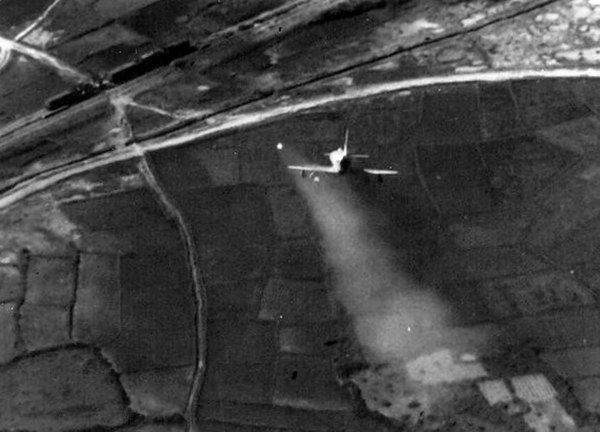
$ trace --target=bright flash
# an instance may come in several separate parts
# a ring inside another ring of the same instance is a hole
[[[277,145],[277,149],[280,150],[283,148],[283,144],[282,143],[278,143]]]

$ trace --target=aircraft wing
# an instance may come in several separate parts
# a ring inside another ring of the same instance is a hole
[[[376,169],[365,168],[363,171],[370,174],[377,175],[397,175],[399,171],[394,170]]]
[[[294,170],[313,172],[338,173],[338,171],[334,168],[329,166],[309,165],[305,165],[303,166],[289,166],[286,168],[293,170]]]
[[[369,155],[365,154],[349,154],[348,157],[351,158],[361,158],[366,159],[364,158],[369,158]]]

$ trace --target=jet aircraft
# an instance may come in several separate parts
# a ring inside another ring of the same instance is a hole
[[[342,175],[353,172],[363,172],[377,176],[379,181],[383,181],[383,175],[397,175],[399,171],[393,170],[356,167],[355,161],[359,159],[367,159],[369,156],[365,154],[356,154],[348,153],[348,130],[346,130],[344,146],[325,154],[330,159],[331,166],[311,165],[291,165],[286,168],[293,170],[297,170],[302,172],[302,176],[305,177],[307,172],[311,173],[311,177],[315,173],[326,173]],[[280,150],[283,146],[280,142],[277,146]]]

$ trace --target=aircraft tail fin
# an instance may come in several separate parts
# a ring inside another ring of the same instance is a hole
[[[347,128],[345,134],[344,150],[344,154],[347,155],[348,153],[348,139],[349,131]]]

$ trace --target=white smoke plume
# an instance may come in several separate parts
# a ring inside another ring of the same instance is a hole
[[[430,291],[418,285],[402,270],[399,258],[403,252],[395,250],[386,236],[392,236],[393,228],[386,223],[386,219],[360,200],[350,187],[347,177],[314,174],[304,179],[298,174],[292,173],[297,187],[308,203],[314,222],[320,231],[323,249],[334,280],[335,294],[353,319],[356,335],[365,350],[365,355],[370,356],[375,362],[405,358],[424,348],[423,334],[429,329],[442,326],[445,320],[446,310]],[[283,162],[305,163],[290,150],[280,148]],[[369,187],[379,187],[375,184]]]

